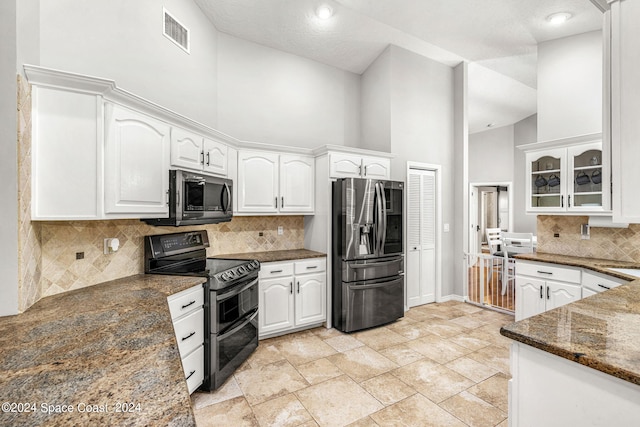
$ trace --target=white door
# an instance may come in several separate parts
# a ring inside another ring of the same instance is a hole
[[[295,319],[296,327],[307,324],[320,323],[326,320],[326,313],[325,306],[326,300],[325,296],[326,288],[326,276],[324,272],[318,274],[304,275],[296,276],[295,291]]]
[[[276,213],[280,204],[278,189],[279,156],[275,154],[263,152],[241,151],[238,154],[238,212],[272,213]]]
[[[544,280],[537,279],[523,276],[516,276],[515,307],[515,320],[517,321],[536,315],[545,311],[545,303],[544,294],[546,285]]]
[[[436,199],[436,171],[422,170],[410,170],[408,179],[407,216],[407,255],[406,259],[407,291],[407,303],[409,307],[420,305],[435,301],[436,277]]]
[[[133,214],[137,217],[151,217],[157,215],[168,215],[169,158],[170,128],[167,124],[118,106],[107,104],[107,126],[105,140],[105,185],[105,214]]]
[[[180,128],[174,127],[171,130],[171,165],[173,166],[185,168],[199,171],[202,170],[203,160],[202,144],[203,138]]]
[[[280,212],[313,213],[314,209],[314,169],[314,157],[291,155],[280,155]]]
[[[259,301],[259,333],[261,335],[288,329],[293,328],[294,324],[294,300],[293,291],[294,285],[292,276],[270,279],[261,279],[259,285],[260,290]]]
[[[550,281],[546,281],[547,286],[545,298],[547,299],[546,304],[546,310],[562,306],[574,301],[581,299],[582,293],[582,289],[580,285],[574,285]]]
[[[205,138],[203,144],[204,161],[203,170],[206,172],[227,176],[228,148],[227,146],[221,143]]]

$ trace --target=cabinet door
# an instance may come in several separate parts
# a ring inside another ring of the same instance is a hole
[[[597,143],[585,144],[568,148],[568,178],[567,207],[569,211],[584,212],[593,212],[602,211],[608,208],[609,198],[609,194],[602,189],[609,189],[609,179],[603,168],[602,155],[602,142]]]
[[[294,327],[294,315],[293,276],[261,280],[259,284],[260,291],[259,302],[259,334],[262,335],[285,330],[290,329]]]
[[[390,159],[385,158],[369,157],[362,157],[362,163],[363,167],[362,170],[362,174],[363,178],[380,179],[390,179]]]
[[[136,217],[168,216],[168,195],[169,143],[170,127],[166,124],[141,114],[110,104],[106,104],[107,125],[105,139],[105,161],[104,166],[105,214],[132,214]]]
[[[279,163],[277,154],[259,152],[239,151],[238,156],[238,212],[255,213],[277,213],[280,202],[278,196],[278,175]]]
[[[296,281],[295,286],[295,320],[296,326],[301,326],[306,324],[319,323],[326,321],[326,276],[323,272],[318,274],[302,275],[295,277]]]
[[[516,276],[515,310],[515,320],[518,321],[535,315],[545,311],[545,299],[543,298],[545,287],[545,281],[543,280],[522,276]]]
[[[203,143],[204,161],[203,170],[207,172],[225,176],[227,176],[228,164],[228,147],[224,144],[205,138]]]
[[[314,169],[314,158],[305,156],[287,155],[280,155],[280,212],[313,213],[314,209]]]
[[[562,306],[571,302],[579,300],[582,295],[582,286],[550,281],[546,281],[547,288],[545,297],[546,299],[546,310]]]
[[[527,209],[531,212],[562,212],[566,211],[567,202],[566,189],[566,148],[560,148],[526,153],[527,185]]]
[[[199,171],[202,170],[204,157],[202,147],[203,141],[202,137],[187,131],[180,128],[173,127],[171,130],[171,165],[177,167],[185,168]]]
[[[611,166],[613,190],[613,222],[640,223],[640,197],[638,197],[638,182],[640,182],[640,168],[637,163],[640,158],[640,121],[638,117],[640,110],[640,81],[637,77],[640,69],[640,57],[638,53],[640,46],[640,1],[612,1],[611,6]]]
[[[350,154],[332,153],[329,155],[330,169],[330,178],[360,178],[362,173],[362,160],[361,156]]]
[[[588,288],[583,288],[582,291],[582,298],[585,298],[594,295],[595,295],[599,292],[596,292]]]

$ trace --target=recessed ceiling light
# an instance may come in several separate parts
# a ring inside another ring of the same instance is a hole
[[[321,19],[324,20],[329,19],[333,14],[333,10],[330,6],[326,5],[320,5],[316,11],[316,15]]]
[[[572,17],[571,13],[565,12],[561,12],[559,13],[555,13],[551,15],[549,15],[546,19],[549,24],[554,25],[560,25],[564,23]]]

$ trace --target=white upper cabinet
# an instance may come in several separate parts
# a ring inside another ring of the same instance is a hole
[[[280,203],[279,208],[280,212],[314,213],[314,160],[312,157],[296,155],[287,155],[281,154],[280,159]]]
[[[304,156],[240,150],[238,154],[238,178],[237,187],[238,213],[313,213],[314,205],[314,159],[309,156]]]
[[[32,94],[33,105],[32,170],[32,204],[31,219],[36,220],[85,219],[95,219],[101,217],[98,202],[101,193],[98,168],[102,161],[99,140],[99,118],[102,114],[102,107],[95,95],[84,94],[34,86]]]
[[[531,150],[524,149],[526,153],[527,201],[527,211],[531,213],[572,213],[605,214],[609,211],[610,201],[610,190],[608,169],[603,162],[603,153],[601,140],[585,143],[576,143],[574,138],[569,146],[562,146],[562,140],[553,148],[538,148]],[[601,138],[597,135],[586,139]],[[530,144],[535,147],[540,144]]]
[[[224,144],[211,140],[177,127],[171,128],[171,166],[180,168],[206,172],[223,176],[227,176],[227,163],[228,147]]]
[[[104,187],[105,215],[114,214],[134,214],[140,217],[151,217],[168,214],[168,193],[169,145],[170,129],[169,125],[144,115],[107,102],[105,106],[105,118],[104,174],[105,180]]]
[[[329,153],[330,171],[330,178],[360,178],[383,179],[390,179],[390,159],[344,153]]]
[[[637,191],[640,174],[639,162],[640,158],[640,112],[640,81],[638,74],[640,67],[640,25],[640,1],[629,1],[611,0],[611,100],[611,137],[613,208],[613,221],[623,223],[640,223],[640,198]]]

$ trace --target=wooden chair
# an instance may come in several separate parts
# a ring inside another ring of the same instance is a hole
[[[506,233],[506,232],[502,234],[502,251],[504,259],[502,269],[502,295],[505,295],[509,283],[515,281],[515,262],[511,259],[515,254],[528,253],[534,253],[533,233]]]

